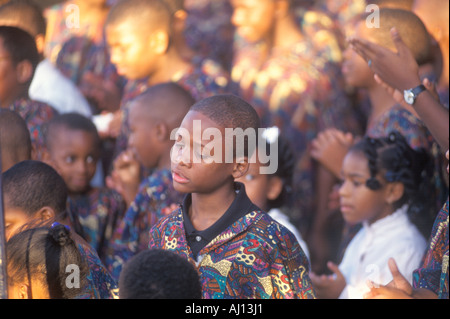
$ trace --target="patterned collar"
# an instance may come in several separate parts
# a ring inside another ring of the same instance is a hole
[[[190,247],[195,259],[196,259],[199,252],[218,236],[237,221],[251,212],[260,210],[257,206],[252,203],[245,192],[245,186],[241,183],[235,183],[235,188],[237,196],[231,205],[219,220],[207,229],[202,231],[197,231],[192,224],[188,214],[190,205],[191,207],[192,198],[191,194],[186,195],[181,207],[186,234],[186,238],[189,246]]]

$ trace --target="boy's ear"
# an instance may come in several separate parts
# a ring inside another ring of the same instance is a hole
[[[392,204],[396,202],[402,198],[404,194],[404,185],[405,184],[396,182],[394,183],[390,183],[387,185],[386,194],[386,201],[390,204]]]
[[[31,287],[30,287],[26,284],[20,284],[17,290],[17,295],[13,297],[17,297],[17,299],[30,299],[29,296],[31,296]]]
[[[235,180],[236,179],[240,178],[246,175],[249,169],[249,165],[250,165],[247,157],[243,157],[241,158],[236,160],[236,162],[234,165],[233,173],[232,174]]]
[[[19,83],[23,84],[28,82],[32,80],[33,74],[33,67],[31,62],[27,60],[26,60],[19,62],[16,67],[16,75]]]
[[[151,47],[152,47],[154,52],[161,55],[167,52],[168,48],[169,48],[170,38],[169,34],[163,30],[157,30],[151,35],[150,39],[151,43]]]
[[[283,189],[283,182],[281,178],[277,176],[272,176],[274,177],[269,178],[269,184],[267,192],[267,197],[269,200],[273,200],[277,199],[280,195]]]
[[[158,141],[164,142],[168,139],[170,139],[170,132],[168,127],[166,123],[162,122],[159,122],[155,127],[155,131],[156,137]]]
[[[56,213],[53,208],[52,208],[48,206],[43,206],[36,214],[37,218],[41,219],[43,221],[47,221],[55,218],[56,217]]]

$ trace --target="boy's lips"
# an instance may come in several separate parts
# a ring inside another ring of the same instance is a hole
[[[180,184],[185,184],[189,182],[189,180],[178,171],[176,170],[172,170],[172,176],[174,181]]]

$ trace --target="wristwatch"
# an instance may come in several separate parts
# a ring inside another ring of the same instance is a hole
[[[404,91],[404,99],[409,105],[413,105],[415,102],[419,94],[425,91],[426,91],[426,87],[424,85],[420,85],[415,88],[407,90]]]

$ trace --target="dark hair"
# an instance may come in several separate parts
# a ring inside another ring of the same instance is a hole
[[[254,130],[256,138],[258,135],[258,128],[260,128],[260,120],[258,115],[254,108],[248,103],[235,95],[227,94],[209,97],[198,102],[191,107],[190,111],[199,112],[207,117],[223,128],[238,129],[242,129],[244,133],[244,156],[250,157],[254,153],[255,149],[250,149],[251,143],[249,143],[248,136],[245,132],[248,128]],[[236,149],[234,154],[236,157]]]
[[[432,213],[434,198],[432,190],[432,184],[434,172],[434,162],[428,152],[422,148],[415,150],[410,147],[405,137],[396,131],[392,131],[386,138],[375,138],[365,137],[350,149],[350,151],[359,151],[363,153],[368,160],[370,176],[366,183],[367,188],[375,191],[380,189],[384,181],[390,183],[397,182],[404,184],[404,193],[401,199],[394,203],[394,209],[397,209],[408,203],[408,214],[410,219],[427,238],[429,234],[432,223]],[[381,174],[385,180],[381,181],[376,177]]]
[[[57,130],[62,127],[71,130],[78,130],[86,132],[93,135],[96,145],[100,147],[101,140],[97,129],[93,122],[88,118],[78,113],[64,113],[66,114],[61,114],[54,117],[48,122],[45,124],[43,129],[44,141],[45,146],[49,149],[51,149],[52,137],[58,135]]]
[[[0,26],[0,38],[3,39],[3,45],[5,49],[10,55],[14,65],[16,65],[26,60],[32,64],[33,70],[33,75],[36,68],[40,61],[40,57],[38,52],[34,38],[27,32],[19,28],[10,26]],[[28,82],[31,83],[33,76],[31,76]]]
[[[11,284],[27,282],[31,285],[31,278],[38,278],[43,284],[48,286],[50,299],[68,299],[73,298],[80,294],[84,288],[86,278],[87,268],[77,247],[77,245],[72,238],[68,226],[56,223],[49,227],[43,227],[27,229],[22,231],[11,237],[7,243],[7,251],[8,279]],[[78,267],[80,276],[79,279],[79,285],[71,288],[66,283],[66,279],[72,273],[67,271],[68,265],[74,265]]]
[[[143,32],[147,32],[147,28],[165,26],[170,34],[172,23],[172,13],[169,4],[162,0],[154,0],[150,1],[146,0],[128,0],[126,1],[119,1],[111,7],[105,25],[107,26],[112,25],[116,25],[124,21],[130,21],[140,28]]]
[[[279,208],[285,206],[289,206],[292,204],[293,196],[293,177],[295,168],[296,158],[292,149],[292,148],[287,139],[280,135],[280,131],[277,127],[267,129],[266,131],[272,136],[265,136],[266,142],[264,146],[266,147],[266,154],[270,154],[270,145],[273,143],[278,143],[278,151],[277,156],[278,166],[276,172],[272,175],[278,177],[282,180],[283,186],[281,193],[276,199],[268,201],[268,209]]]
[[[201,286],[198,272],[187,260],[173,252],[166,250],[153,249],[140,252],[125,263],[119,278],[119,289],[120,299],[201,299]]]
[[[23,29],[29,33],[34,37],[38,35],[46,35],[46,21],[43,15],[41,7],[34,2],[30,0],[12,0],[5,4],[0,7],[0,20],[4,18],[8,20],[14,20],[15,26],[19,27]]]
[[[46,206],[53,208],[57,214],[62,213],[66,210],[66,203],[68,194],[65,183],[61,176],[50,166],[40,161],[35,161],[29,160],[18,163],[3,173],[3,187],[4,193],[7,197],[9,206],[13,208],[18,208],[22,210],[31,217],[42,208]]]

